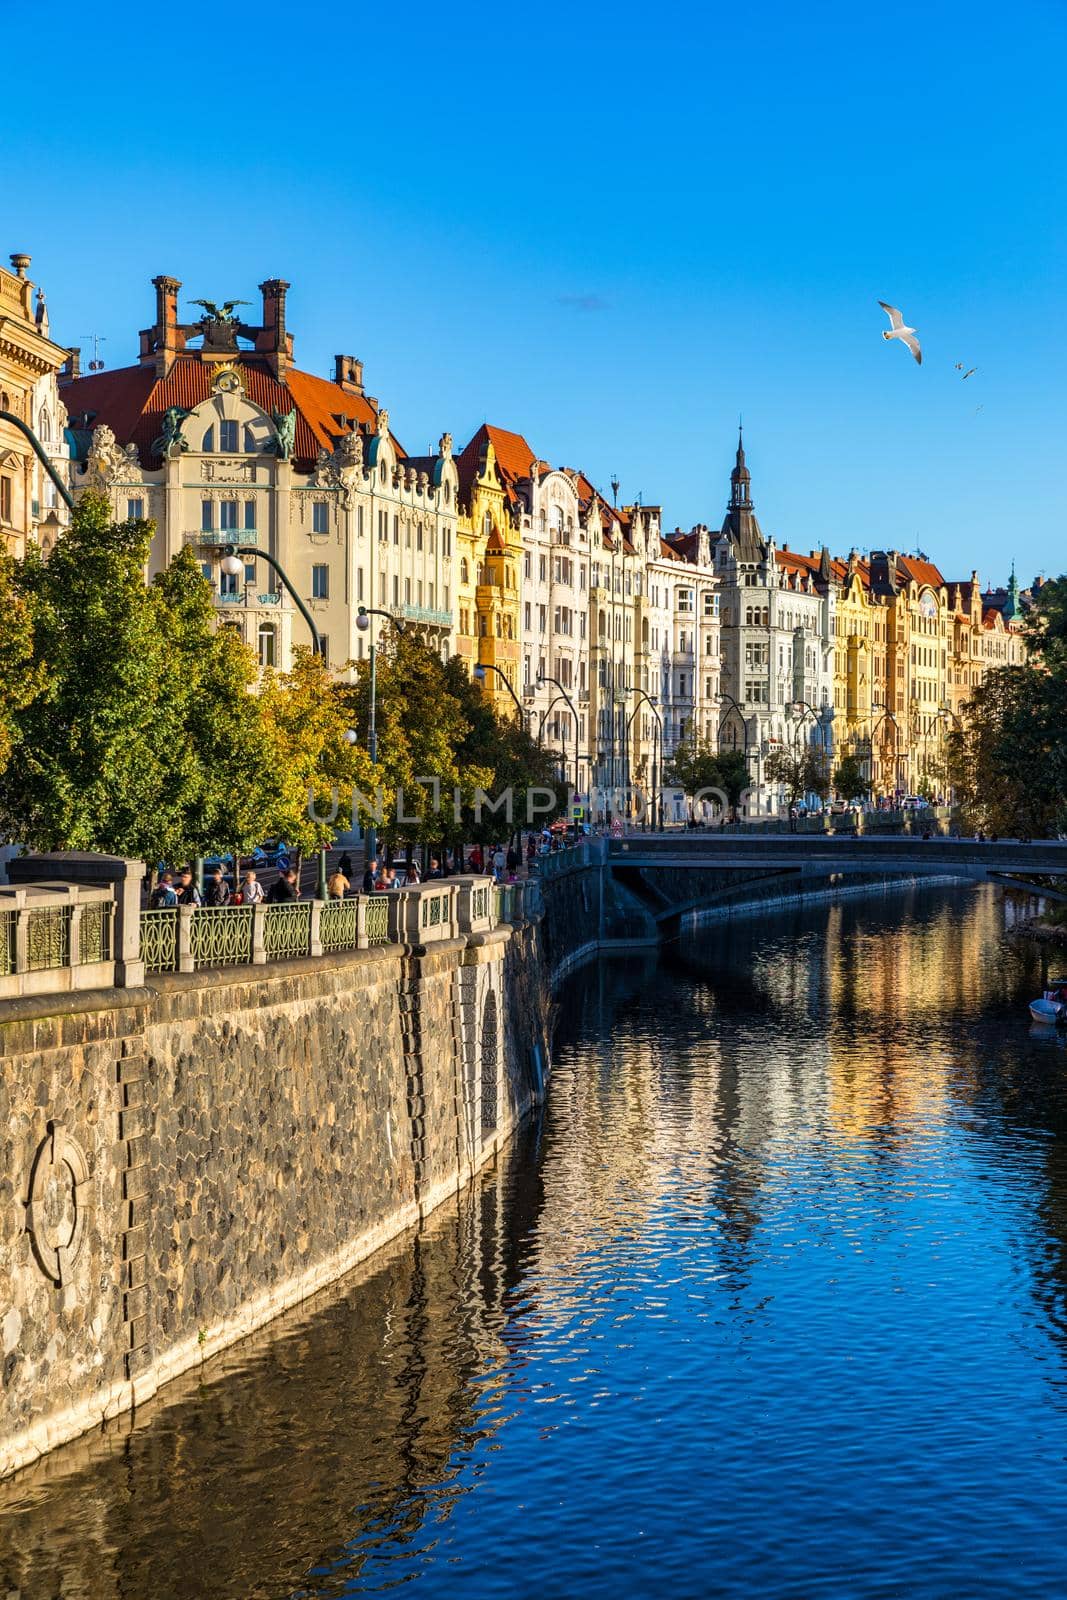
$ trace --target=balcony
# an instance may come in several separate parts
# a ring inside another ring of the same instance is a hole
[[[390,607],[392,615],[407,621],[442,627],[451,627],[453,619],[451,611],[443,610],[408,604]]]
[[[230,544],[259,546],[258,529],[234,529],[232,530],[198,530],[187,532],[185,538],[187,542],[216,547],[223,547]]]

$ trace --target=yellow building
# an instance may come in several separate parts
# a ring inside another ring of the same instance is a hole
[[[34,308],[34,284],[28,279],[29,255],[15,254],[10,257],[14,273],[0,267],[0,409],[18,418],[38,434],[43,428],[43,443],[50,456],[59,452],[64,417],[56,395],[56,376],[68,353],[50,341],[43,296],[39,291]],[[17,426],[0,420],[0,535],[8,552],[17,557],[23,556],[27,541],[36,537],[55,501],[54,491],[27,438]],[[60,518],[53,516],[52,520],[58,528]]]
[[[509,500],[509,491],[498,468],[494,442],[487,429],[480,430],[457,459],[459,479],[457,622],[456,651],[472,671],[484,669],[484,690],[501,716],[518,717],[516,698],[520,691],[520,576],[522,556],[521,532]]]
[[[872,552],[870,559],[870,597],[874,609],[875,676],[872,703],[872,787],[876,793],[898,796],[914,793],[937,795],[945,790],[944,756],[949,683],[950,612],[947,586],[937,567],[922,556],[907,556],[894,552]]]
[[[871,604],[868,567],[853,550],[847,561],[832,562],[833,573],[838,585],[834,618],[834,740],[837,761],[849,755],[859,760],[869,781],[871,777],[871,750],[872,706],[880,699],[875,663],[884,661],[884,650],[879,657],[875,649],[874,630],[877,613]]]

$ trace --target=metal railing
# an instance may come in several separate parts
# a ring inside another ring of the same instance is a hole
[[[70,964],[70,948],[71,906],[31,910],[27,920],[27,942],[26,971],[36,971],[65,967]]]
[[[320,914],[319,933],[321,946],[324,953],[357,947],[359,932],[359,901],[351,899],[329,901],[323,905]]]
[[[311,928],[312,904],[305,902],[290,904],[272,904],[265,908],[263,931],[264,950],[268,961],[309,955],[311,951]]]
[[[366,898],[365,915],[366,938],[368,946],[375,946],[389,943],[389,906],[387,896],[383,894]]]
[[[247,963],[252,961],[253,907],[236,907],[194,908],[194,913],[190,919],[190,954],[194,968]]]
[[[145,966],[146,972],[170,972],[178,970],[178,929],[179,915],[177,907],[142,910],[140,917],[140,957]]]
[[[16,933],[18,918],[17,911],[0,910],[0,976],[7,976],[16,972]]]
[[[114,916],[114,904],[111,900],[84,904],[80,909],[78,948],[78,960],[80,964],[108,962],[112,959],[112,927]]]

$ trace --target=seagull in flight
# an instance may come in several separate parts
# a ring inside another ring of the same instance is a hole
[[[922,363],[921,347],[915,329],[906,325],[899,309],[879,300],[879,305],[888,315],[891,325],[890,330],[883,330],[883,339],[888,340],[899,339],[910,350],[918,364]]]
[[[977,367],[973,367],[965,371],[963,362],[956,362],[955,369],[962,374],[963,382],[977,371]]]

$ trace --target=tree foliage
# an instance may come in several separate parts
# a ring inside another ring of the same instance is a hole
[[[716,751],[709,740],[681,743],[664,767],[664,781],[680,788],[691,799],[708,790],[721,790],[730,807],[736,809],[751,780],[747,758],[742,751]]]
[[[811,745],[806,745],[799,749],[778,748],[768,755],[764,769],[766,782],[782,784],[790,805],[795,804],[809,794],[814,794],[825,800],[830,793],[830,781],[827,761],[824,752]]]
[[[863,762],[855,754],[846,754],[840,759],[833,775],[833,787],[840,797],[847,800],[854,799],[866,794],[871,786],[865,772]]]

